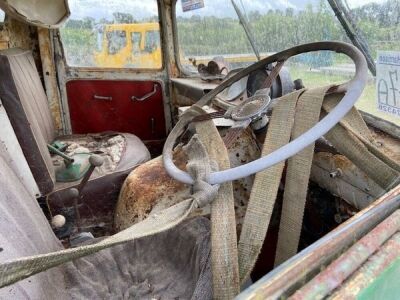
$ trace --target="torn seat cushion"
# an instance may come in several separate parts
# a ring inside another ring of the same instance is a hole
[[[160,234],[113,247],[48,270],[6,287],[0,289],[0,299],[193,299],[211,299],[210,242],[210,226],[208,218],[196,217],[185,221],[176,227]],[[11,159],[6,155],[6,149],[0,145],[0,212],[0,260],[5,261],[15,258],[40,254],[61,250],[62,246],[53,233],[36,200],[26,190],[12,169],[9,163]]]
[[[88,230],[100,229],[104,233],[108,232],[112,229],[115,208],[120,189],[125,179],[134,168],[150,159],[150,154],[141,140],[133,134],[109,132],[108,133],[79,135],[62,136],[56,139],[69,145],[65,153],[72,155],[75,153],[95,153],[105,158],[102,166],[95,169],[90,179],[84,188],[80,201],[81,204],[79,208],[81,220],[81,225]],[[52,213],[65,215],[68,218],[74,210],[73,205],[73,199],[70,198],[68,190],[72,187],[78,187],[80,180],[73,182],[55,182],[54,191],[48,195],[48,203]],[[59,156],[53,155],[52,157],[55,168],[63,166],[63,161]]]
[[[57,137],[57,140],[67,145],[66,154],[72,157],[76,154],[82,153],[95,154],[102,156],[105,159],[103,165],[95,169],[91,178],[94,179],[108,174],[114,172],[129,170],[149,160],[149,154],[146,148],[139,138],[132,134],[125,133],[107,132],[108,133],[80,135],[69,135]],[[53,164],[56,168],[61,166],[62,167],[64,163],[61,157],[56,155],[52,155]],[[56,190],[65,185],[62,183],[56,183]]]

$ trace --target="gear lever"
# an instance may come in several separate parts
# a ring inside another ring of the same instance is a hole
[[[81,223],[79,210],[78,206],[82,191],[86,185],[96,167],[100,167],[104,162],[104,158],[98,155],[94,154],[89,157],[89,159],[90,167],[77,187],[78,188],[71,188],[70,191],[71,198],[73,199],[74,210],[75,210],[76,225],[79,233],[81,232]]]
[[[93,172],[96,167],[100,167],[104,162],[104,158],[98,155],[94,154],[90,156],[89,159],[90,166],[88,170],[85,174],[83,178],[77,188],[80,194],[91,176]]]

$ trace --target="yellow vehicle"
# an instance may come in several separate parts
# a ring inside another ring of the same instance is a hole
[[[161,55],[159,27],[159,23],[141,23],[139,24],[112,24],[106,25],[98,31],[98,46],[99,52],[95,54],[95,61],[97,66],[118,68],[130,66],[138,68],[161,68],[162,64]]]

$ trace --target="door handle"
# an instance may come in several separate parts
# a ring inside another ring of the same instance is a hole
[[[133,101],[143,101],[149,98],[157,93],[157,84],[154,84],[153,92],[152,90],[150,93],[143,95],[145,96],[140,97],[132,96],[131,99]]]
[[[101,96],[95,95],[92,97],[96,100],[101,100],[112,101],[113,98],[110,96]]]

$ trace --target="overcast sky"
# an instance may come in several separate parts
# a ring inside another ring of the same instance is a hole
[[[97,19],[106,18],[111,20],[113,12],[124,12],[132,15],[138,20],[152,16],[157,15],[157,9],[156,0],[69,0],[69,3],[73,19],[80,19],[87,16]],[[236,0],[240,7],[242,3],[246,11],[257,11],[264,13],[271,9],[277,9],[284,10],[287,8],[293,8],[297,10],[303,9],[308,3],[317,4],[320,0]],[[181,0],[177,1],[177,16],[191,17],[193,14],[210,15],[220,17],[224,17],[228,16],[235,17],[236,14],[229,0],[204,0],[205,7],[197,10],[182,13]],[[347,0],[351,8],[357,7],[371,2],[382,3],[389,0]]]

